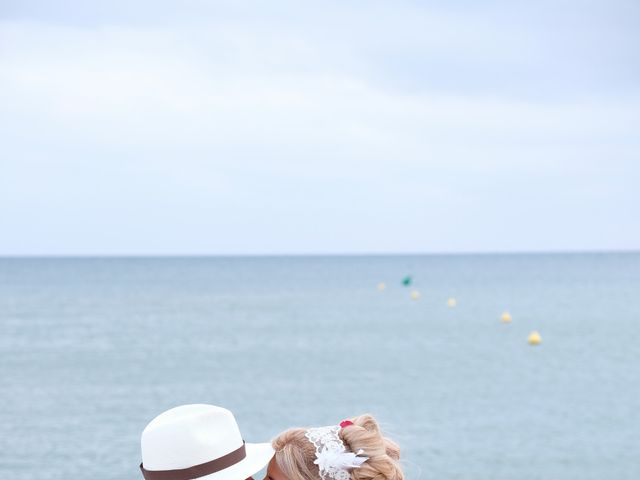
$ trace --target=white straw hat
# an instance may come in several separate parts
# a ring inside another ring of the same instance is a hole
[[[244,442],[233,414],[229,410],[211,405],[195,404],[176,407],[161,414],[151,421],[144,430],[141,437],[142,461],[140,467],[145,480],[189,480],[193,479],[212,480],[245,480],[265,467],[275,453],[269,443],[251,444]]]

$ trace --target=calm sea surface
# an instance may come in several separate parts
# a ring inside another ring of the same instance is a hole
[[[286,427],[336,423],[349,416],[370,411],[378,417],[386,431],[401,444],[407,479],[544,480],[636,480],[640,478],[640,254],[633,254],[214,258],[0,259],[0,478],[4,480],[139,479],[139,434],[149,420],[165,409],[184,403],[213,403],[232,409],[248,442],[267,440]],[[415,302],[400,279],[410,273],[422,297]],[[526,339],[531,330],[539,330],[543,340],[539,347],[528,346]],[[511,312],[514,322],[504,325],[498,320],[504,309]],[[458,299],[456,308],[446,306],[449,296]],[[377,291],[378,281],[388,284],[385,291]]]

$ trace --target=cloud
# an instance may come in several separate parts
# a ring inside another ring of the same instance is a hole
[[[519,82],[519,88],[480,88],[500,62],[517,73],[531,67],[522,55],[523,45],[532,47],[532,58],[545,58],[534,40],[518,37],[513,27],[493,34],[491,25],[476,25],[475,20],[488,17],[488,12],[428,12],[408,4],[393,9],[378,3],[369,11],[353,5],[328,12],[307,12],[300,22],[276,16],[238,18],[230,6],[224,15],[170,22],[55,22],[44,19],[7,19],[0,26],[0,87],[2,141],[8,154],[0,181],[0,217],[11,234],[0,242],[0,252],[143,252],[153,237],[153,252],[264,252],[568,248],[627,247],[640,244],[640,232],[623,224],[631,202],[637,200],[632,180],[637,174],[639,96],[637,90],[601,89],[566,95],[532,95],[530,81]],[[417,54],[427,64],[453,65],[448,54],[478,76],[457,81],[431,81],[428,69],[414,69],[408,58]],[[606,242],[582,211],[586,204],[609,213],[598,220],[628,236]],[[73,239],[82,222],[114,231],[127,230],[138,233],[126,241],[93,234]],[[499,240],[492,232],[507,217],[522,230]],[[36,219],[29,229],[52,234],[25,242],[26,218]],[[549,223],[563,233],[560,240],[538,230]],[[185,224],[184,233],[161,234],[168,224]],[[339,242],[331,232],[348,233],[355,224],[359,234]],[[384,231],[383,224],[407,233],[408,242]],[[570,216],[579,223],[572,231],[556,226]],[[330,32],[317,27],[314,14],[335,28]],[[440,225],[442,239],[431,236],[432,225]],[[213,241],[193,240],[193,231]],[[91,210],[99,212],[100,223],[91,218]],[[248,240],[265,231],[260,242]],[[229,235],[220,239],[221,226]],[[515,43],[502,45],[512,35]]]

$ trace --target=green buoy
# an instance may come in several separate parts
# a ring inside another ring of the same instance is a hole
[[[412,277],[409,275],[408,275],[404,277],[402,281],[403,286],[410,286],[412,282]]]

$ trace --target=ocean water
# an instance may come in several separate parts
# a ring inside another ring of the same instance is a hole
[[[37,480],[84,478],[94,480],[138,479],[139,436],[146,423],[163,410],[185,403],[214,403],[233,410],[247,441],[265,441],[289,426],[325,425],[367,411],[377,416],[387,434],[400,442],[407,479],[532,480],[640,479],[640,254],[194,258],[0,259],[0,479]],[[413,301],[400,279],[410,273],[422,298]],[[531,330],[539,330],[543,340],[537,348],[525,342]],[[511,312],[514,322],[504,325],[498,320],[504,309]],[[449,296],[458,299],[456,308],[446,306]],[[386,282],[387,290],[377,291],[377,282]]]

